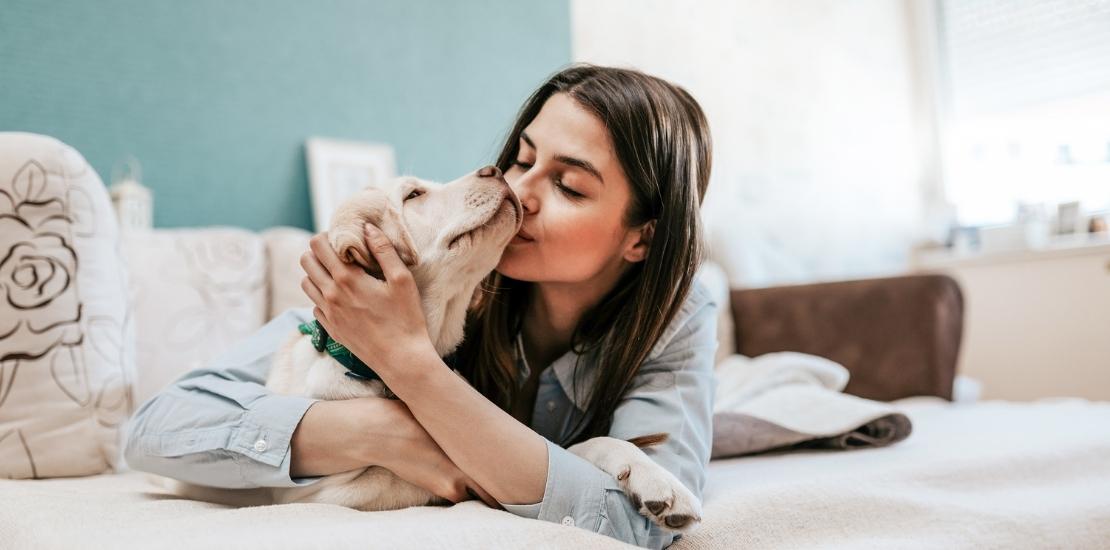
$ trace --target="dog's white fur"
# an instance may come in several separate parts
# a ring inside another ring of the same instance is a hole
[[[462,340],[465,315],[482,279],[495,268],[505,247],[520,228],[524,209],[496,168],[488,167],[442,186],[412,177],[401,177],[382,188],[368,187],[344,202],[333,216],[328,233],[330,243],[344,261],[357,263],[368,272],[380,276],[380,270],[366,246],[362,229],[364,222],[372,222],[389,237],[402,260],[409,266],[421,295],[428,330],[441,357],[450,354]],[[361,510],[386,510],[448,502],[398,477],[383,467],[374,466],[328,476],[313,484],[300,487],[233,490],[205,487],[169,480],[170,490],[185,497],[238,505],[255,505],[298,502],[332,503]],[[700,519],[700,501],[669,472],[651,460],[632,442],[599,436],[569,448],[615,478],[644,515],[662,527],[674,531],[689,531]],[[309,336],[296,332],[278,349],[266,386],[275,392],[330,399],[388,395],[380,381],[361,381],[345,376],[346,369],[324,352],[316,352]]]

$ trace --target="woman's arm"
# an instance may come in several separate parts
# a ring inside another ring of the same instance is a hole
[[[414,417],[457,466],[501,504],[519,504],[536,502],[542,498],[547,477],[547,448],[545,439],[494,404],[448,368],[432,348],[396,358],[395,364],[404,366],[382,376],[387,385],[407,406]]]
[[[676,537],[645,518],[612,477],[589,462],[543,438],[491,403],[434,358],[422,357],[394,372],[386,381],[456,464],[485,488],[512,513],[529,518],[574,525],[643,547],[664,548]],[[644,363],[615,412],[609,436],[623,440],[654,433],[668,433],[667,441],[643,450],[647,456],[676,476],[700,500],[703,493],[712,441],[713,362],[717,346],[716,329],[717,306],[702,289],[695,289],[686,304],[676,332]]]
[[[479,485],[457,467],[416,420],[402,401],[374,397],[335,401],[320,401],[311,406],[294,432],[291,448],[293,477],[325,475],[373,465],[385,467],[403,479],[451,502],[460,502],[477,496],[493,508],[498,503]],[[372,444],[359,446],[353,445],[358,438],[352,434],[361,434],[361,439]]]
[[[371,465],[384,465],[399,455],[407,438],[399,423],[395,403],[389,400],[378,398],[358,398],[345,400],[317,401],[310,406],[294,430],[290,446],[291,459],[290,476],[294,478],[325,476]]]
[[[321,404],[307,397],[275,394],[263,386],[275,352],[298,324],[312,319],[308,308],[293,308],[283,312],[235,347],[212,360],[209,367],[191,371],[144,403],[128,421],[125,457],[131,468],[199,484],[229,488],[298,486],[313,483],[317,478],[307,476],[338,472],[364,461],[376,451],[370,439],[357,436],[367,430],[359,421],[373,417],[371,408],[357,400]],[[332,421],[338,427],[330,430],[298,429],[303,416],[313,424]],[[300,434],[292,454],[289,448],[295,432]],[[307,459],[305,464],[292,468],[295,458]]]
[[[673,337],[659,343],[642,366],[614,414],[609,436],[623,440],[654,433],[667,433],[669,438],[663,443],[644,449],[646,455],[671,473],[700,500],[703,494],[712,441],[712,404],[714,388],[713,362],[718,343],[716,337],[717,307],[706,290],[694,288],[676,321]],[[548,441],[549,455],[548,479],[542,501],[529,506],[506,506],[507,510],[517,515],[547,521],[569,523],[642,547],[665,548],[677,537],[649,521],[610,475],[577,455]]]
[[[492,403],[448,369],[431,344],[413,276],[382,232],[367,224],[367,242],[386,279],[382,282],[341,261],[323,236],[311,239],[312,253],[301,256],[307,275],[301,286],[317,306],[312,313],[333,338],[347,346],[358,357],[373,358],[373,368],[456,465],[514,514],[575,525],[640,545],[662,549],[675,538],[643,517],[611,476],[585,460],[549,442]],[[696,284],[681,311],[652,350],[614,416],[611,436],[622,438],[661,432],[671,435],[665,447],[645,450],[645,454],[677,477],[700,499],[711,447],[711,416],[713,392],[713,359],[716,348],[716,307],[703,287]]]
[[[330,401],[275,394],[263,386],[275,352],[298,324],[313,319],[306,307],[286,310],[239,345],[211,362],[211,367],[190,372],[145,403],[129,420],[125,457],[132,468],[198,484],[224,488],[283,487],[312,484],[323,476],[372,465],[383,465],[406,480],[454,503],[471,498],[472,493],[494,507],[497,503],[447,457],[401,402],[373,397]]]
[[[543,494],[547,464],[545,439],[492,403],[449,369],[438,355],[429,337],[417,287],[412,274],[397,255],[388,238],[368,223],[367,230],[377,232],[367,241],[386,278],[385,283],[367,275],[360,267],[340,260],[323,232],[310,239],[311,253],[302,254],[301,263],[307,274],[301,287],[316,305],[312,313],[332,338],[343,344],[358,357],[373,358],[372,366],[386,384],[406,405],[416,419],[457,466],[498,501],[505,503],[525,503],[537,501]],[[505,450],[511,450],[512,461],[505,461]]]
[[[383,233],[367,225],[367,243],[382,269],[385,281],[376,281],[343,264],[321,238],[312,240],[314,254],[301,259],[309,276],[301,284],[316,306],[314,313],[331,335],[360,357],[373,357],[375,370],[455,463],[514,514],[571,524],[644,546],[660,548],[669,545],[675,536],[652,524],[624,494],[613,478],[583,459],[547,441],[490,402],[447,368],[435,351],[428,336],[414,280]],[[645,450],[645,454],[676,476],[700,500],[710,454],[713,387],[713,360],[716,348],[716,306],[704,288],[696,283],[680,312],[652,351],[614,415],[610,435],[621,439],[664,431],[671,437],[662,446]]]

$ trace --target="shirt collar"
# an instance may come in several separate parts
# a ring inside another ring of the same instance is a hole
[[[550,367],[564,392],[575,406],[582,412],[586,409],[590,390],[596,377],[593,362],[585,359],[579,360],[581,356],[572,350],[569,350],[553,362]],[[524,352],[521,332],[517,332],[516,341],[516,361],[518,369],[518,386],[522,386],[524,382],[532,372],[532,368],[527,362]],[[577,380],[575,380],[575,362],[579,363],[578,367]]]
[[[580,356],[571,349],[552,363],[550,367],[564,392],[579,410],[584,412],[588,405],[589,393],[596,379],[596,366],[597,362],[591,354]],[[701,281],[695,280],[687,297],[675,317],[664,331],[645,360],[649,362],[658,358],[664,349],[668,347],[679,331],[696,312],[707,303],[714,301],[709,291]],[[516,360],[519,376],[517,385],[521,387],[532,371],[525,358],[521,331],[517,331],[516,339]],[[575,370],[575,362],[579,363],[576,374]]]

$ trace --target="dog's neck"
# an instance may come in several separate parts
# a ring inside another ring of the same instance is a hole
[[[426,289],[422,296],[422,306],[425,314],[428,331],[436,350],[440,357],[445,357],[454,351],[463,339],[467,308],[480,281],[472,284],[465,284],[460,287],[451,285],[455,288],[438,288]]]

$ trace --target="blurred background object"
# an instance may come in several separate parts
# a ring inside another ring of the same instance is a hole
[[[388,144],[338,140],[315,137],[305,143],[315,232],[328,230],[331,215],[344,199],[366,187],[380,185],[396,176],[396,165],[394,149]]]
[[[119,225],[120,231],[146,231],[152,228],[153,197],[151,191],[140,182],[141,176],[141,165],[138,160],[133,157],[128,157],[113,168],[111,182],[109,190],[111,200]]]

